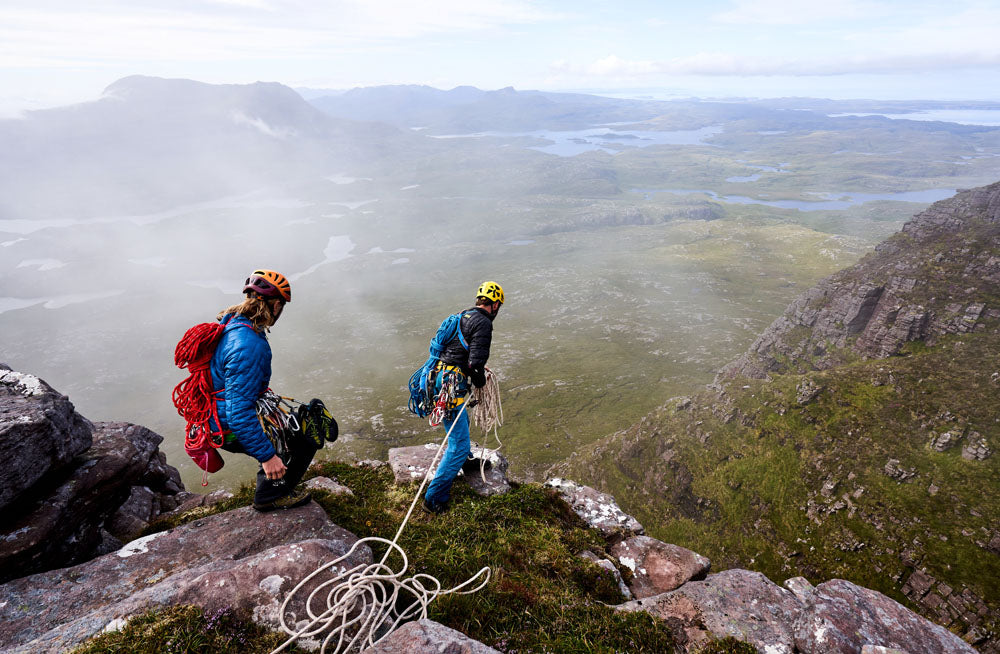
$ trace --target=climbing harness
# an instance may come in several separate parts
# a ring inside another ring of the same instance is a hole
[[[452,414],[457,406],[464,402],[464,398],[459,395],[459,384],[458,375],[461,374],[456,366],[445,366],[441,367],[433,366],[430,373],[431,377],[437,374],[439,370],[442,377],[441,389],[432,405],[433,407],[428,416],[428,422],[431,427],[437,427]],[[430,382],[432,389],[435,383]]]
[[[320,653],[326,654],[328,645],[336,638],[334,654],[372,646],[393,632],[402,621],[427,618],[429,604],[441,596],[449,594],[472,594],[485,587],[491,577],[491,569],[486,565],[466,581],[448,590],[442,590],[440,581],[430,575],[418,573],[404,579],[409,563],[405,552],[397,542],[412,514],[462,412],[467,410],[471,402],[464,402],[456,415],[456,419],[437,449],[405,516],[392,540],[376,537],[358,539],[347,553],[321,566],[308,575],[291,590],[281,605],[280,614],[281,629],[291,636],[270,654],[277,654],[300,638],[314,637],[332,628],[322,642]],[[309,622],[298,628],[287,625],[285,617],[290,602],[308,583],[328,569],[334,573],[331,578],[319,584],[304,600]],[[349,569],[336,567],[366,543],[380,543],[387,546],[387,551],[378,563],[357,565]],[[500,416],[498,392],[495,401],[487,397],[485,403]],[[396,554],[402,567],[395,571],[387,562],[391,554]],[[446,394],[444,388],[436,401]],[[398,608],[411,597],[412,601]]]

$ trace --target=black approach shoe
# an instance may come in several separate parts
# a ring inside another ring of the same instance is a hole
[[[480,473],[482,462],[482,471],[488,471],[491,469],[492,465],[491,461],[487,459],[470,458],[462,465],[462,470],[465,475],[475,475]]]
[[[267,512],[280,509],[284,509],[295,508],[306,504],[312,499],[309,493],[300,490],[289,495],[268,503],[259,504],[255,502],[253,506],[259,512]]]
[[[434,502],[424,499],[422,502],[421,507],[423,511],[429,514],[435,515],[443,513],[447,507],[446,505]]]

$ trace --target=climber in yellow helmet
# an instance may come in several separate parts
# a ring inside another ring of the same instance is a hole
[[[432,373],[435,385],[434,394],[439,393],[445,377],[449,376],[456,381],[458,400],[443,421],[445,431],[451,430],[446,451],[434,477],[426,490],[422,507],[428,513],[439,513],[446,509],[452,485],[459,472],[468,461],[471,451],[468,412],[458,410],[470,391],[469,382],[478,389],[486,384],[486,364],[489,357],[494,321],[504,302],[504,291],[497,282],[487,281],[478,286],[475,307],[462,312],[459,322],[459,331],[445,347]]]

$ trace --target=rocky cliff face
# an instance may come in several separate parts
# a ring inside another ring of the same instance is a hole
[[[165,455],[157,450],[162,437],[141,426],[124,423],[92,423],[75,411],[71,402],[38,378],[0,365],[0,454],[5,462],[0,494],[0,581],[70,565],[116,549],[159,514],[173,509],[193,495],[185,492],[178,471],[166,463]]]
[[[955,197],[936,203],[913,218],[900,232],[878,246],[873,253],[854,266],[837,273],[802,295],[754,342],[748,352],[722,370],[722,377],[766,378],[771,373],[803,372],[826,369],[854,359],[884,358],[896,354],[907,342],[922,341],[931,345],[942,335],[995,329],[1000,308],[1000,182],[989,186],[960,192]]]

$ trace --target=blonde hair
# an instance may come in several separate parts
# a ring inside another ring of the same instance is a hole
[[[229,307],[219,312],[217,319],[220,319],[226,315],[231,314],[236,314],[241,315],[250,320],[254,327],[258,330],[265,330],[274,324],[274,316],[266,299],[255,295],[250,295],[243,302]]]

